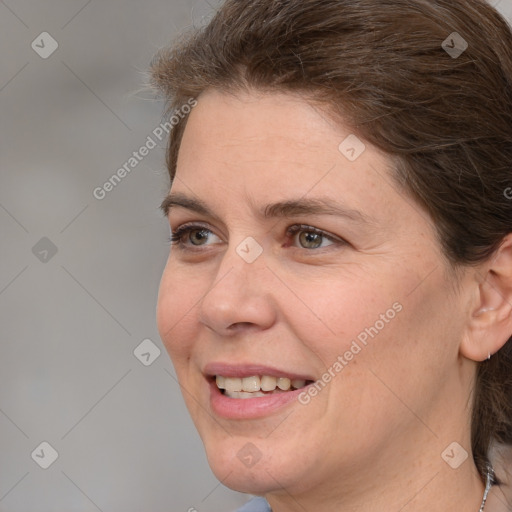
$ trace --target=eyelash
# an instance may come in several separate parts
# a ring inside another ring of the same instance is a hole
[[[303,224],[295,224],[288,227],[285,234],[291,238],[302,231],[320,235],[334,244],[341,245],[348,245],[348,242],[340,238],[312,226]],[[187,234],[195,230],[202,229],[207,231],[213,233],[210,229],[203,225],[199,224],[184,224],[171,233],[171,236],[168,237],[168,242],[172,245],[178,246],[183,249],[187,250],[197,250],[195,249],[189,249],[188,245],[181,240]],[[311,251],[315,249],[309,249],[302,247],[302,249]],[[199,251],[201,246],[197,246]]]
[[[187,234],[194,230],[203,229],[211,232],[211,230],[204,226],[200,224],[184,224],[175,230],[171,232],[171,234],[168,240],[172,245],[176,245],[185,246],[181,240],[185,234]]]

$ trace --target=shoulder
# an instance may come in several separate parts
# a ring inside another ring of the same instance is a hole
[[[240,508],[234,512],[272,512],[270,507],[267,501],[263,498],[259,497],[255,497],[249,501]]]

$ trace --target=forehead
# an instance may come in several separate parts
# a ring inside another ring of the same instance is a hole
[[[318,108],[296,95],[281,93],[268,93],[252,92],[233,95],[210,89],[198,97],[198,103],[191,112],[184,132],[178,157],[176,177],[171,190],[197,196],[221,209],[231,207],[236,200],[240,207],[251,202],[256,206],[299,197],[315,198],[319,196],[342,202],[344,206],[366,212],[370,217],[394,220],[406,209],[410,209],[402,193],[393,182],[390,172],[391,160],[376,148],[356,136],[347,125],[334,123]]]
[[[334,125],[321,111],[299,95],[283,93],[265,93],[257,91],[242,92],[235,94],[229,94],[211,88],[199,96],[197,105],[190,114],[181,146],[186,143],[186,138],[194,137],[194,143],[229,150],[240,149],[242,159],[245,151],[256,149],[258,145],[264,145],[267,152],[273,150],[278,155],[289,149],[293,151],[310,151],[324,147],[332,142],[337,150],[336,140],[344,133],[343,127]]]

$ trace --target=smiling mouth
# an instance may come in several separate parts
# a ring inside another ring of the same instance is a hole
[[[246,377],[227,377],[220,375],[213,376],[213,378],[222,394],[230,398],[241,399],[254,398],[266,396],[273,394],[284,393],[302,388],[312,383],[314,381],[299,379],[291,379],[287,377],[277,377],[265,375],[257,375]]]

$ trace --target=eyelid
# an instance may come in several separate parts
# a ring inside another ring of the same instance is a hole
[[[192,221],[190,222],[186,222],[182,224],[180,224],[177,228],[173,229],[171,225],[171,233],[176,233],[180,231],[182,231],[188,228],[193,229],[202,228],[207,229],[211,231],[210,226],[206,223],[198,221]]]
[[[318,234],[322,236],[326,239],[334,243],[341,244],[348,244],[347,241],[331,233],[316,227],[310,225],[302,224],[295,224],[288,227],[286,231],[286,235],[294,235],[301,231],[307,231],[312,232]]]
[[[214,232],[208,224],[196,221],[192,221],[179,225],[174,231],[171,227],[171,233],[169,239],[171,244],[182,248],[186,247],[186,249],[192,250],[200,250],[201,245],[195,246],[182,242],[181,239],[183,236],[191,231],[203,229],[216,236],[220,239],[223,239]],[[195,247],[194,249],[191,247]]]

